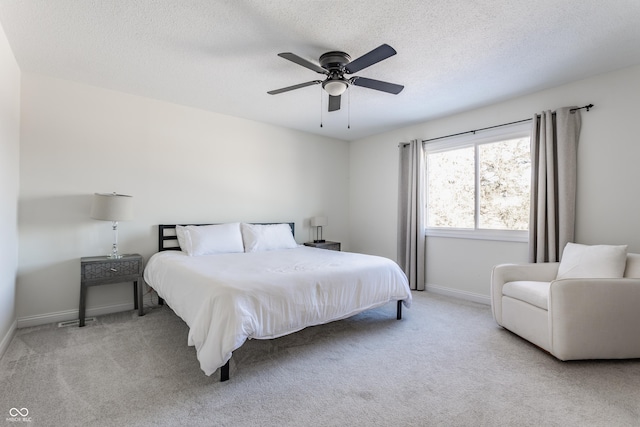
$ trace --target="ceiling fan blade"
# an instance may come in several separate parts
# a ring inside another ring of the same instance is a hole
[[[404,86],[387,82],[367,78],[359,77],[355,77],[350,79],[350,83],[356,86],[360,86],[393,94],[398,94],[403,90]]]
[[[311,62],[295,54],[288,52],[283,53],[279,53],[278,56],[279,56],[311,70],[321,74],[328,74],[328,71],[318,65]]]
[[[322,81],[318,80],[314,80],[316,81],[312,81],[295,85],[275,90],[268,91],[267,93],[273,95],[278,94],[289,91],[305,87],[322,83]]]
[[[340,95],[336,96],[333,96],[329,95],[328,111],[330,112],[339,110],[340,109],[341,101],[341,97]]]
[[[348,63],[345,68],[346,72],[350,74],[355,73],[374,64],[375,64],[394,55],[397,53],[392,47],[386,44],[383,44],[377,48],[358,58]]]

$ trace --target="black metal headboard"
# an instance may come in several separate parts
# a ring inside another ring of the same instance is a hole
[[[175,232],[176,225],[184,225],[182,226],[191,225],[197,226],[210,225],[216,225],[214,224],[160,224],[158,227],[158,251],[173,250],[181,250],[177,242],[177,236]],[[293,235],[295,238],[295,223],[291,222],[287,223],[290,227]],[[282,223],[250,223],[257,225],[265,225],[280,224]]]

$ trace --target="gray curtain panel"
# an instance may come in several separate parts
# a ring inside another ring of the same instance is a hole
[[[410,288],[416,290],[425,290],[425,238],[424,231],[425,227],[424,220],[425,198],[425,155],[422,141],[414,140],[407,144],[400,144],[399,149],[400,154],[399,173],[398,246],[398,262],[409,279]]]
[[[580,111],[573,107],[565,107],[553,112],[549,110],[533,117],[531,140],[532,175],[531,188],[531,208],[529,230],[529,262],[558,262],[566,243],[574,241],[577,168],[577,150],[581,124]]]

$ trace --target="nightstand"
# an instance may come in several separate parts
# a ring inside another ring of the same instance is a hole
[[[129,254],[117,259],[105,256],[87,257],[81,257],[81,286],[79,310],[79,327],[85,326],[85,319],[87,288],[91,286],[129,282],[133,282],[134,288],[134,308],[138,310],[138,315],[143,317],[143,259],[141,255],[137,254]]]
[[[318,243],[312,242],[305,242],[304,245],[306,246],[329,250],[340,251],[341,249],[341,243],[339,242],[327,241]]]

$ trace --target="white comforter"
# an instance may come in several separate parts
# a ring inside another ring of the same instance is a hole
[[[345,318],[392,301],[402,300],[406,307],[410,307],[411,295],[406,277],[395,262],[381,257],[300,246],[294,249],[261,252],[220,254],[191,257],[180,251],[166,251],[157,253],[150,258],[144,272],[145,280],[189,326],[188,345],[195,345],[201,369],[209,376],[229,360],[233,351],[241,346],[247,338],[268,339],[286,335],[306,327]]]

